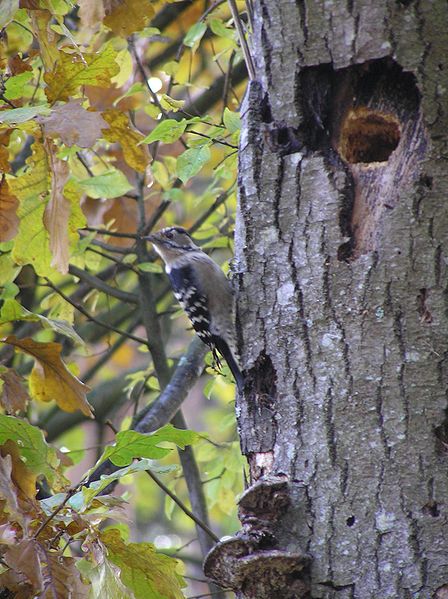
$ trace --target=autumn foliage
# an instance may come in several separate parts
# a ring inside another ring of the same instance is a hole
[[[0,588],[8,597],[89,597],[182,598],[186,572],[198,574],[206,543],[192,549],[183,562],[177,554],[196,535],[187,505],[189,492],[208,500],[195,524],[206,531],[213,525],[221,535],[231,530],[235,522],[235,494],[241,490],[242,466],[233,420],[233,384],[228,372],[216,372],[208,356],[206,373],[214,373],[196,389],[192,422],[201,434],[185,429],[168,411],[154,430],[140,424],[161,398],[191,338],[185,318],[175,304],[159,262],[142,238],[154,228],[175,223],[187,227],[221,264],[230,258],[235,204],[235,171],[239,132],[239,108],[246,74],[229,9],[225,2],[153,2],[137,0],[9,0],[2,3],[0,14],[0,406]],[[175,448],[199,462],[201,479],[178,466]],[[193,347],[189,350],[201,364],[205,350]],[[165,539],[163,548],[154,543],[156,534]],[[204,584],[193,585],[191,590],[204,591]],[[162,478],[161,489],[152,481]]]

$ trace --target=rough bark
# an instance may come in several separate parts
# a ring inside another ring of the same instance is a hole
[[[252,50],[258,78],[250,83],[243,111],[235,268],[239,299],[238,312],[241,350],[248,377],[244,399],[239,397],[238,412],[242,447],[251,468],[250,500],[240,504],[243,532],[215,549],[205,564],[207,573],[235,589],[239,597],[307,597],[331,599],[443,598],[448,591],[448,456],[447,381],[448,298],[447,275],[448,251],[447,101],[448,9],[445,0],[397,1],[260,0],[256,2]]]

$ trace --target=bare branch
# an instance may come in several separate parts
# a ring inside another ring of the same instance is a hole
[[[85,271],[73,265],[69,265],[69,273],[79,278],[93,288],[103,292],[124,302],[134,304],[139,304],[136,294],[129,293],[116,288],[109,285],[97,277],[88,273]]]

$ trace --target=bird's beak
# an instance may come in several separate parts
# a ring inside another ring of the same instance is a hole
[[[150,234],[152,235],[145,236],[144,239],[152,243],[160,243],[160,241],[159,237],[155,234]]]

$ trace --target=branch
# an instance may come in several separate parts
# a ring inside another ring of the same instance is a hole
[[[93,288],[103,292],[124,302],[134,304],[139,304],[138,299],[136,295],[120,290],[109,285],[97,277],[88,273],[85,271],[73,265],[69,265],[69,273],[79,278]]]
[[[146,472],[154,481],[179,507],[184,513],[188,516],[215,542],[219,542],[219,537],[217,537],[209,527],[209,526],[202,521],[191,511],[187,507],[151,470],[147,470]]]
[[[59,289],[45,276],[46,285],[53,289],[57,293],[66,301],[70,304],[75,308],[89,320],[95,323],[104,328],[117,333],[135,341],[141,344],[145,345],[149,347],[149,343],[144,339],[140,337],[135,336],[117,328],[112,325],[103,322],[96,318],[92,315],[79,304],[75,303],[71,298],[66,295]]]
[[[242,26],[235,0],[228,0],[233,19],[236,27],[239,38],[240,43],[243,53],[250,79],[255,80],[255,70],[251,54],[250,53],[245,35]]]
[[[183,109],[177,113],[170,113],[169,118],[179,120],[184,117],[184,114],[199,116],[206,114],[212,106],[221,100],[226,83],[226,76],[221,76],[205,91],[196,98],[189,104],[183,107]],[[247,77],[247,69],[244,61],[241,61],[233,67],[230,79],[230,85],[235,86],[244,81]]]
[[[196,336],[191,342],[186,353],[182,357],[179,362],[169,383],[162,392],[157,400],[149,406],[143,409],[137,416],[134,421],[133,429],[139,432],[146,433],[151,432],[161,427],[170,422],[181,406],[183,402],[203,371],[203,361],[208,349],[206,345]]]

